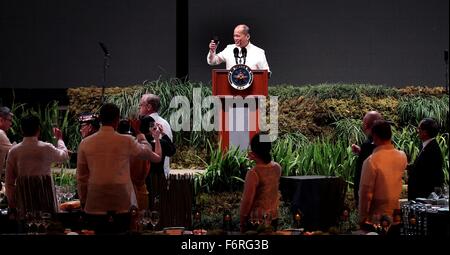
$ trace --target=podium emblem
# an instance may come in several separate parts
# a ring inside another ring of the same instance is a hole
[[[228,74],[228,80],[231,86],[236,89],[239,90],[244,90],[251,86],[253,79],[253,74],[251,70],[247,65],[239,64],[234,66],[230,69],[230,70]]]

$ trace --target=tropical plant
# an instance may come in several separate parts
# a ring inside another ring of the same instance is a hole
[[[405,97],[400,99],[398,107],[399,124],[403,126],[410,124],[411,125],[418,126],[419,122],[423,119],[429,117],[436,119],[436,120],[440,126],[442,131],[447,132],[449,129],[449,99],[448,95],[445,95],[441,97],[432,96],[424,97]]]
[[[53,173],[53,178],[55,185],[60,186],[67,186],[76,187],[77,183],[76,176],[74,173],[69,172],[65,169],[61,168],[61,171]]]
[[[362,122],[363,121],[354,119],[348,118],[344,119],[342,119],[338,121],[333,124],[335,127],[335,132],[337,139],[348,142],[348,144],[362,144],[365,138],[365,135],[361,127],[362,127]]]
[[[441,134],[436,137],[436,139],[440,147],[443,159],[443,169],[445,181],[445,183],[449,184],[449,175],[450,171],[449,166],[449,141],[450,143],[449,137],[449,133],[444,133],[446,134]]]
[[[119,94],[112,95],[107,97],[107,101],[118,105],[121,110],[121,116],[125,118],[129,118],[137,113],[139,101],[142,96],[147,93],[151,93],[159,96],[161,105],[159,113],[162,117],[169,121],[171,115],[179,109],[170,108],[170,104],[174,96],[185,96],[189,101],[190,107],[189,130],[183,130],[174,132],[174,142],[179,145],[186,144],[196,147],[204,147],[208,141],[214,138],[216,132],[208,132],[201,128],[197,131],[193,126],[194,109],[201,109],[203,115],[207,110],[201,108],[201,102],[194,102],[193,96],[194,94],[194,89],[200,89],[200,100],[211,95],[211,89],[200,83],[183,82],[176,79],[167,81],[158,80],[154,81],[145,81],[142,87],[137,88],[133,91],[125,91]],[[199,108],[194,107],[194,104],[200,104]]]
[[[215,192],[230,191],[237,191],[242,190],[245,176],[247,171],[251,168],[252,164],[250,160],[246,156],[246,151],[242,151],[238,148],[233,147],[227,150],[226,152],[222,150],[220,145],[216,150],[208,141],[208,145],[210,157],[207,168],[204,173],[195,175],[194,186],[195,193],[203,191],[208,192],[217,191]]]
[[[272,149],[273,160],[278,163],[279,163],[282,168],[282,175],[286,176],[291,175],[295,168],[300,156],[299,157],[298,151],[301,147],[309,142],[307,137],[300,133],[289,133],[291,134],[286,134],[277,139],[274,143]]]
[[[392,138],[394,144],[396,148],[400,150],[405,152],[410,163],[414,162],[419,152],[419,147],[420,141],[417,134],[415,126],[409,125],[399,129],[393,127]]]

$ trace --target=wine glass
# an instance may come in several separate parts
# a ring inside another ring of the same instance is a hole
[[[41,216],[43,228],[44,233],[48,232],[47,231],[48,226],[49,226],[52,215],[51,213],[45,212],[41,212]]]
[[[27,233],[31,235],[35,234],[37,232],[36,229],[35,220],[34,215],[32,211],[27,211],[25,215],[25,219],[27,227]]]
[[[219,37],[216,35],[214,35],[212,39],[216,45],[217,47],[219,43],[220,42]]]
[[[65,201],[71,201],[75,195],[75,192],[73,187],[71,186],[66,186],[64,187],[64,191],[63,195],[65,199]]]
[[[160,213],[157,211],[151,211],[150,218],[150,224],[151,222],[153,229],[152,227],[153,232],[155,230],[155,226],[159,223],[160,219]]]
[[[60,205],[63,201],[62,202],[63,198],[63,194],[62,187],[60,186],[56,186],[55,184],[55,191],[57,199],[58,205]]]
[[[151,221],[150,222],[151,218],[151,211],[149,210],[142,210],[140,214],[142,215],[142,217],[140,221],[140,223],[142,226],[142,227],[144,230],[147,229],[148,225]]]

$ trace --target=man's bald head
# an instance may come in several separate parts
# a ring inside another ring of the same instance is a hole
[[[380,113],[376,111],[370,111],[366,113],[363,119],[363,130],[366,135],[369,136],[371,135],[371,130],[375,121],[383,119]]]

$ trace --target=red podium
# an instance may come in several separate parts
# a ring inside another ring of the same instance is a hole
[[[268,70],[252,70],[253,78],[251,85],[247,88],[242,90],[237,89],[232,86],[229,81],[229,70],[219,69],[214,69],[212,72],[212,94],[221,99],[222,107],[221,118],[219,121],[219,135],[221,142],[221,146],[223,150],[227,150],[231,146],[240,146],[241,149],[247,149],[250,140],[259,130],[258,97],[268,97]],[[235,123],[240,121],[243,121],[247,123],[245,129],[240,131],[230,127],[230,123]],[[252,99],[255,103],[256,107],[248,107],[248,104],[242,105],[239,110],[239,105],[232,103],[234,102],[238,102],[240,98],[248,99],[244,101],[250,102]],[[239,115],[238,110],[243,114]]]

